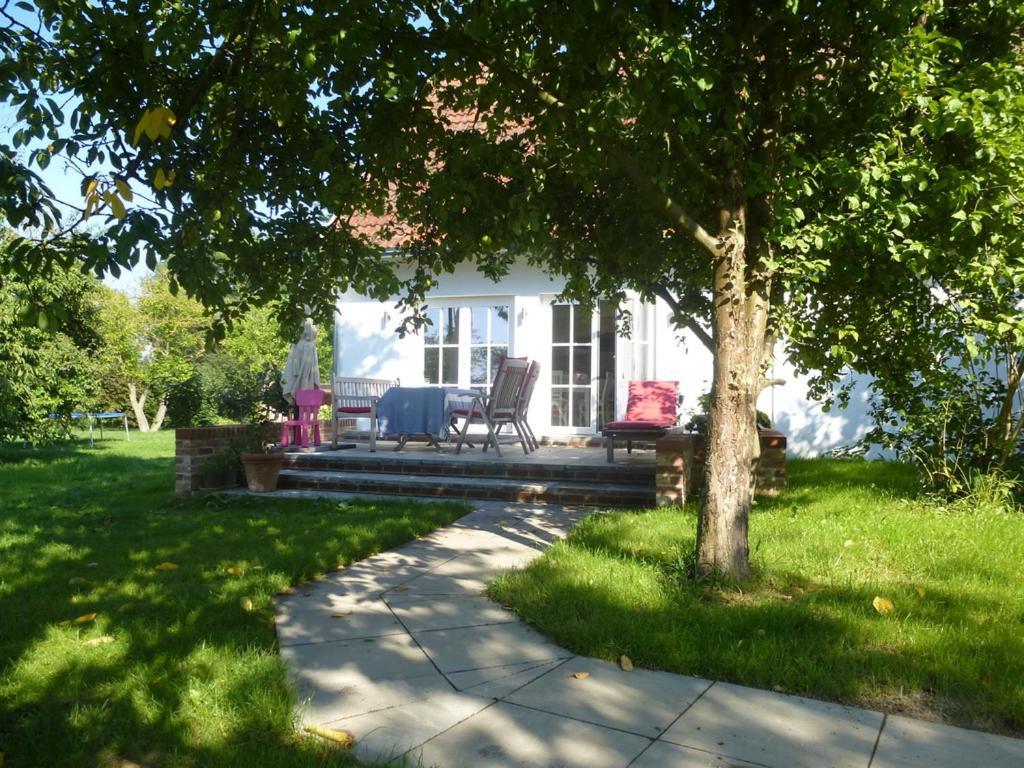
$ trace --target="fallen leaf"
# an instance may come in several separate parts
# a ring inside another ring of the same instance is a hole
[[[238,566],[233,566],[226,569],[226,573],[230,575],[236,576],[244,574],[244,569]]]
[[[780,598],[784,601],[789,601],[793,599],[793,596],[789,594],[780,594]]]
[[[847,539],[844,543],[844,547],[848,547],[853,546],[855,542],[851,539]]]
[[[253,600],[249,597],[244,597],[240,600],[240,604],[243,610],[247,612],[251,612],[254,608]]]
[[[135,611],[138,607],[136,603],[129,602],[122,605],[118,608],[118,612],[124,614],[130,613]]]
[[[344,618],[351,614],[351,611],[347,612],[335,612],[331,614],[331,618],[339,619]]]
[[[923,599],[926,595],[926,589],[922,586],[915,586],[915,590],[919,598]]]
[[[86,614],[82,615],[76,618],[71,623],[77,625],[85,624],[91,622],[96,618],[97,614],[96,612]]]
[[[571,673],[570,677],[579,680],[583,680],[589,678],[590,673],[583,671],[579,671]]]
[[[892,614],[895,609],[894,603],[890,599],[880,596],[876,596],[872,601],[872,605],[878,613],[884,616]]]
[[[399,593],[400,592],[405,592],[407,591],[411,588],[407,586],[402,585],[404,586],[399,586],[394,589],[393,592]]]
[[[173,570],[179,568],[178,564],[171,562],[166,561],[158,564],[154,567],[155,570],[164,571]]]
[[[89,646],[97,646],[111,643],[115,641],[114,636],[105,635],[99,637],[93,638],[84,642],[84,645]]]
[[[634,667],[632,661],[629,657],[625,655],[621,655],[619,659],[619,665],[622,670],[628,672],[633,671]]]
[[[355,743],[355,736],[349,732],[325,728],[313,725],[308,725],[305,730],[310,733],[325,739],[336,742],[345,748],[351,748]]]
[[[88,580],[82,577],[73,577],[67,582],[71,586],[79,586],[87,584]]]

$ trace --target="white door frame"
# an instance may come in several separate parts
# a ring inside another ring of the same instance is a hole
[[[553,436],[593,435],[598,432],[597,418],[598,402],[600,391],[599,369],[600,361],[600,315],[597,307],[591,312],[590,347],[590,406],[589,425],[580,427],[568,426],[557,426],[552,423],[551,405],[553,401],[553,352],[554,348],[553,333],[553,306],[558,305],[576,306],[570,302],[558,301],[554,294],[541,295],[545,310],[546,343],[545,358],[541,359],[542,371],[541,382],[543,383],[547,402],[546,420],[548,424],[547,432]],[[573,385],[569,384],[570,392],[569,407],[571,413],[571,389]],[[572,318],[575,322],[575,308]]]

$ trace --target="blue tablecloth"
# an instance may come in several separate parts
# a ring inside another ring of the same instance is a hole
[[[377,404],[378,433],[383,437],[392,437],[406,435],[427,435],[442,440],[448,439],[451,416],[451,407],[446,389],[442,387],[392,387],[383,394]]]

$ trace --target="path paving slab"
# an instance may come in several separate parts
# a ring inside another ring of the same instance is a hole
[[[792,768],[867,768],[883,719],[880,713],[724,683],[716,683],[662,736],[666,741],[764,765]]]
[[[283,646],[328,642],[405,633],[405,629],[382,600],[366,601],[347,600],[332,595],[328,600],[313,603],[299,599],[291,599],[276,606],[275,615],[279,644]]]
[[[566,660],[559,660],[540,662],[530,662],[451,673],[445,676],[458,690],[493,699],[500,699],[532,681],[564,664]]]
[[[1024,741],[1007,737],[896,716],[888,716],[871,768],[960,768],[965,765],[980,768],[1021,768],[1024,764]]]
[[[399,757],[437,734],[447,730],[491,705],[487,700],[455,692],[437,695],[425,700],[333,721],[326,727],[345,730],[353,734],[356,740],[354,751],[361,758],[369,762],[381,761]],[[405,765],[432,765],[428,760],[418,764],[416,755],[410,755]],[[437,762],[444,768],[449,768],[453,765],[446,759]]]
[[[616,728],[645,736],[656,737],[672,724],[684,710],[712,685],[711,681],[668,673],[643,670],[627,672],[609,662],[583,657],[576,657],[552,672],[541,677],[509,695],[507,701],[600,725]]]
[[[417,677],[350,684],[336,689],[312,686],[300,686],[299,691],[299,712],[303,723],[323,725],[336,720],[440,697],[452,692],[454,687],[434,669],[431,673]]]
[[[414,637],[442,673],[448,673],[534,661],[538,662],[571,657],[572,653],[550,642],[537,632],[521,623],[511,623],[477,627],[430,631],[413,633]]]
[[[763,768],[751,764],[699,750],[687,748],[661,741],[656,741],[639,757],[628,768]]]
[[[435,667],[409,635],[394,635],[377,638],[281,647],[280,653],[297,680],[306,685],[331,690],[339,690],[346,686],[433,675],[436,671]]]
[[[518,620],[515,614],[500,607],[483,596],[443,595],[424,600],[418,596],[411,596],[407,593],[396,593],[388,597],[388,604],[395,617],[410,631],[435,630],[514,622]]]
[[[446,768],[507,768],[511,767],[606,768],[623,768],[650,743],[649,739],[500,702],[485,709],[424,744],[418,751],[423,766],[437,765]]]

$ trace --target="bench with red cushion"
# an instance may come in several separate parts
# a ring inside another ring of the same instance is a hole
[[[655,440],[663,436],[677,421],[678,383],[674,381],[636,380],[629,382],[629,392],[625,417],[623,420],[608,422],[602,428],[602,434],[605,438],[608,463],[614,462],[613,448],[615,440],[625,440],[627,444],[627,451],[631,452],[633,441]]]

